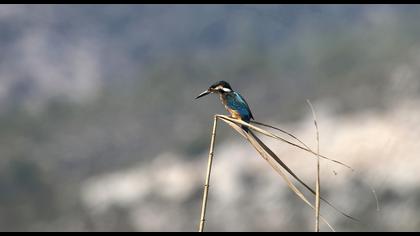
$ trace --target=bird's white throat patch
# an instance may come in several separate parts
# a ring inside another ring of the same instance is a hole
[[[221,90],[225,92],[231,92],[232,90],[228,88],[223,87],[222,85],[218,85],[215,89],[215,90],[219,90],[220,91]]]

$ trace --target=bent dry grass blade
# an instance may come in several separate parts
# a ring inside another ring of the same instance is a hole
[[[283,162],[277,157],[275,153],[270,150],[265,144],[254,135],[255,138],[260,141],[259,144],[263,146],[263,147],[279,165],[283,168],[303,186],[310,192],[315,196],[316,195],[316,191],[310,187],[302,180]],[[262,129],[249,124],[240,120],[227,117],[223,115],[216,115],[219,117],[224,121],[229,124],[227,121],[229,121],[236,124],[244,125],[250,128],[266,135],[273,138],[277,139],[275,135]],[[320,197],[321,200],[338,212],[345,217],[354,221],[359,222],[361,222],[359,220],[353,217],[339,209],[332,204],[324,198]],[[314,152],[309,152],[312,153],[316,155],[316,153]],[[232,124],[231,127],[233,128]]]
[[[306,144],[297,137],[289,132],[286,131],[277,127],[255,121],[250,121],[250,123],[262,126],[276,130],[284,134],[285,134],[300,143],[303,147],[300,147],[300,146],[286,140],[282,140],[282,138],[278,138],[282,141],[286,142],[286,143],[313,154],[317,157],[319,156],[321,158],[340,165],[345,167],[349,169],[354,173],[352,174],[357,174],[355,170],[351,167],[348,165],[344,163],[327,157],[320,154],[319,151],[315,152],[309,148]],[[376,203],[376,210],[380,212],[380,207],[379,200],[376,193],[375,189],[367,182],[366,183],[371,192]],[[334,171],[333,170],[334,176],[338,174]],[[270,135],[266,136],[272,137],[274,137]],[[353,219],[357,221],[359,220],[355,219]],[[261,133],[265,135],[267,134]]]
[[[247,139],[254,148],[261,156],[265,160],[266,160],[273,169],[283,178],[290,189],[303,201],[314,210],[315,208],[298,188],[290,181],[285,172],[284,173],[280,167],[275,164],[281,162],[275,154],[271,152],[271,150],[266,147],[262,142],[252,131],[244,132],[242,128],[236,124],[228,120],[224,120],[226,123]],[[331,225],[324,217],[320,216],[321,220],[335,233],[335,229]]]
[[[275,129],[288,135],[302,143],[303,147],[297,144],[287,140],[270,132],[269,132],[258,127],[245,122],[241,120],[239,120],[223,115],[216,115],[220,118],[224,120],[228,120],[232,122],[246,126],[262,134],[267,136],[281,141],[293,146],[310,153],[317,155],[317,153],[311,149],[306,146],[308,145],[305,144],[296,137],[293,135],[285,131],[280,129],[273,126],[267,125],[259,122],[251,121],[251,123],[259,124],[260,125]],[[327,157],[323,155],[319,155],[319,157],[343,166],[353,171],[354,171],[354,169],[348,165],[342,162]]]

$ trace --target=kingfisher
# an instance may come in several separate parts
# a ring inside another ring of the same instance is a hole
[[[219,81],[210,86],[210,87],[195,98],[197,99],[206,95],[213,93],[219,94],[220,99],[227,110],[231,115],[232,118],[239,119],[245,122],[249,123],[251,119],[254,119],[253,115],[247,103],[243,97],[237,92],[233,91],[229,83],[225,81]],[[249,130],[245,127],[241,127],[245,130]]]

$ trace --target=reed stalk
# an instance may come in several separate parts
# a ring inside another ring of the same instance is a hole
[[[213,157],[214,157],[214,146],[216,137],[217,123],[217,115],[214,115],[214,120],[212,132],[210,146],[208,158],[208,162],[206,178],[204,187],[204,191],[203,195],[202,204],[201,214],[199,226],[199,232],[203,232],[204,231],[207,203],[209,188],[211,173]]]
[[[315,232],[319,232],[320,228],[319,226],[320,210],[320,167],[319,146],[319,130],[315,111],[312,104],[308,99],[307,102],[309,105],[312,112],[315,127],[316,131],[317,151],[316,152],[317,159],[316,170],[316,186],[315,193],[316,191],[315,198]]]

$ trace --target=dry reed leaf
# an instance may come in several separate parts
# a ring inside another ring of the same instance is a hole
[[[288,135],[302,143],[306,147],[303,147],[297,144],[287,140],[272,133],[250,124],[240,120],[237,120],[233,118],[223,115],[216,115],[220,118],[224,120],[228,120],[235,123],[239,123],[252,129],[262,134],[272,138],[277,139],[288,144],[313,154],[316,155],[318,154],[312,150],[305,144],[296,137],[285,131],[280,129],[273,126],[267,125],[259,122],[251,121],[251,123],[255,123],[264,126],[275,129]],[[318,155],[322,158],[329,161],[336,163],[345,167],[353,171],[354,171],[354,169],[348,165],[344,163],[327,157],[322,155]]]
[[[310,192],[314,195],[317,193],[302,180],[283,162],[277,156],[274,152],[270,149],[252,132],[247,133],[243,131],[241,127],[237,125],[239,124],[244,125],[250,128],[273,138],[278,139],[276,136],[262,129],[255,126],[249,124],[241,120],[235,119],[222,115],[217,116],[227,123],[239,133],[250,141],[249,136],[256,140],[252,145],[270,164],[277,172],[276,165],[272,165],[272,159],[278,164],[282,167],[293,177]],[[321,200],[345,217],[355,221],[360,222],[359,220],[343,212],[333,205],[328,201],[322,197],[320,197]],[[258,151],[262,149],[268,154],[270,158],[266,158],[266,156]],[[255,143],[261,146],[259,147],[255,147]],[[246,135],[250,133],[253,135]],[[317,153],[312,153],[315,154]]]
[[[313,205],[309,201],[297,187],[292,183],[284,172],[275,164],[277,163],[283,166],[288,167],[266,146],[262,142],[252,131],[245,132],[240,126],[228,120],[224,120],[225,122],[248,140],[254,148],[261,156],[261,157],[267,161],[270,165],[286,182],[289,188],[302,200],[313,209],[315,209]],[[335,230],[330,224],[324,217],[320,216],[321,220],[333,231],[335,232]],[[291,174],[297,177],[292,171]]]

